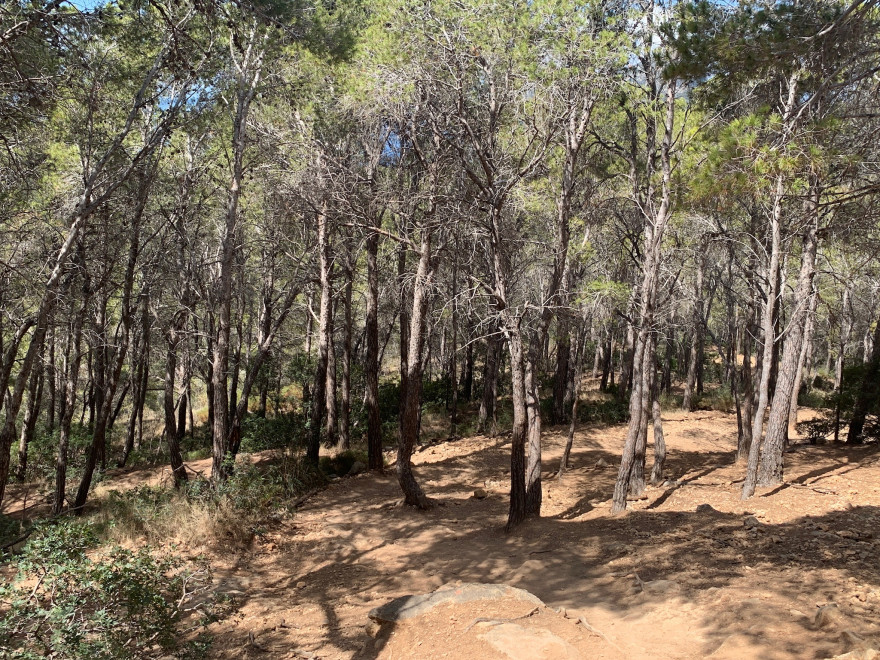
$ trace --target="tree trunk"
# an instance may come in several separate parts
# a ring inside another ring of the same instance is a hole
[[[383,462],[380,413],[379,408],[379,339],[378,316],[379,293],[378,280],[378,265],[377,261],[379,240],[378,231],[371,231],[366,239],[367,266],[367,298],[365,330],[367,349],[365,372],[366,387],[365,398],[365,405],[367,412],[367,436],[368,466],[370,470],[383,471]],[[377,228],[381,221],[381,217],[374,219]]]
[[[345,270],[345,282],[343,294],[344,315],[341,392],[338,448],[342,450],[349,450],[351,443],[350,417],[351,403],[351,375],[353,322],[352,315],[352,301],[354,270],[351,255],[347,255],[347,260]]]
[[[663,473],[666,457],[666,448],[661,417],[662,413],[658,395],[659,387],[655,387],[652,399],[653,433],[654,443],[654,460],[650,480],[651,485],[659,486],[663,481]]]
[[[542,492],[541,471],[542,467],[541,434],[541,417],[539,391],[539,385],[536,370],[540,360],[539,334],[532,338],[528,359],[525,365],[525,381],[526,409],[528,428],[528,446],[526,476],[526,499],[525,512],[526,516],[539,516],[542,502]]]
[[[77,384],[80,370],[82,329],[87,307],[88,295],[84,292],[84,301],[81,308],[72,321],[67,348],[65,352],[64,377],[63,387],[59,393],[64,399],[64,410],[59,422],[59,441],[56,462],[56,472],[53,514],[58,515],[63,511],[66,499],[66,485],[70,437],[72,421],[75,407]]]
[[[848,431],[847,442],[857,444],[862,442],[864,427],[868,411],[877,401],[880,390],[880,319],[878,319],[873,335],[873,349],[866,367],[854,405],[853,412]]]
[[[412,470],[411,458],[419,433],[423,362],[422,357],[425,340],[425,318],[427,313],[433,268],[431,261],[431,232],[423,228],[418,267],[413,285],[412,310],[408,333],[409,343],[407,353],[406,378],[402,392],[402,403],[403,413],[400,419],[400,438],[398,446],[396,469],[398,481],[404,496],[404,503],[422,509],[430,508],[430,503],[418,483]]]
[[[31,372],[28,390],[28,404],[26,409],[19,441],[18,456],[18,464],[15,478],[20,483],[24,483],[27,473],[28,451],[29,445],[34,436],[41,405],[45,370],[41,361]]]
[[[496,413],[497,387],[501,344],[495,332],[486,339],[486,359],[483,372],[483,391],[478,416],[478,432],[486,434],[490,437],[494,437],[497,432]]]
[[[851,289],[848,283],[844,291],[841,309],[841,324],[837,355],[835,360],[834,375],[834,391],[838,393],[841,389],[843,378],[843,370],[845,362],[845,357],[852,330],[852,318]]]
[[[796,372],[789,414],[789,425],[795,429],[798,421],[798,400],[804,373],[809,354],[812,349],[812,342],[815,323],[815,315],[818,299],[818,295],[816,291],[810,292],[810,302],[805,321],[806,326],[804,330],[804,335]]]
[[[458,334],[458,291],[457,287],[458,277],[458,254],[456,249],[452,275],[452,317],[451,322],[452,328],[451,347],[449,361],[449,381],[451,390],[450,431],[449,437],[453,439],[456,435],[458,416],[458,389],[457,366]]]
[[[632,387],[629,407],[630,419],[612,500],[612,514],[624,512],[634,476],[636,487],[640,486],[639,471],[643,474],[644,466],[644,445],[646,441],[647,419],[651,406],[651,384],[654,367],[654,353],[651,349],[658,281],[660,273],[662,240],[670,214],[672,165],[671,158],[675,108],[675,85],[669,82],[666,90],[664,131],[661,150],[662,184],[660,202],[654,216],[645,218],[645,242],[643,276],[640,289],[641,299],[638,320],[639,327],[633,352]]]
[[[212,427],[212,480],[216,483],[229,477],[231,467],[227,462],[229,450],[229,394],[228,387],[231,317],[234,274],[238,241],[241,233],[239,219],[239,204],[244,173],[244,153],[246,145],[246,129],[250,107],[260,81],[264,51],[258,42],[257,34],[255,29],[251,34],[244,56],[237,64],[235,111],[231,144],[232,150],[232,169],[227,196],[227,206],[220,248],[219,275],[216,284],[216,301],[219,306],[216,322],[216,333],[213,338],[213,354],[211,376],[211,386],[213,422]]]
[[[188,480],[180,449],[180,440],[182,436],[178,431],[175,413],[175,383],[178,359],[178,347],[181,339],[179,335],[180,326],[186,321],[182,313],[173,322],[166,338],[167,342],[166,367],[163,399],[165,427],[164,435],[168,445],[170,461],[175,488],[179,488]]]
[[[784,180],[781,174],[777,177],[774,207],[771,217],[770,229],[771,233],[770,259],[766,273],[767,291],[763,315],[763,348],[761,360],[761,375],[757,392],[758,399],[754,414],[746,477],[742,492],[742,499],[747,499],[753,495],[755,490],[762,442],[764,417],[769,399],[769,389],[775,339],[774,311],[779,293],[777,289],[781,246],[781,235],[780,223],[784,190]]]
[[[510,353],[513,413],[513,423],[511,439],[511,486],[508,518],[506,527],[509,531],[527,517],[526,460],[525,450],[528,431],[528,423],[526,407],[525,372],[522,341],[518,325],[510,323],[510,318],[504,327]]]
[[[703,357],[703,334],[702,330],[704,321],[703,300],[703,288],[705,254],[706,244],[705,240],[701,239],[695,258],[696,267],[695,284],[695,295],[693,307],[691,345],[687,376],[685,384],[682,409],[689,412],[693,410],[693,398],[697,389],[699,369],[702,365]]]
[[[808,320],[817,249],[818,199],[818,192],[814,192],[812,214],[815,219],[807,229],[803,238],[802,262],[795,294],[796,306],[791,315],[788,332],[778,373],[776,387],[771,408],[757,476],[757,485],[770,486],[783,482],[784,450],[792,398],[799,365],[804,335]]]
[[[321,423],[325,412],[326,402],[326,390],[329,355],[331,349],[330,336],[332,329],[332,307],[330,278],[331,254],[328,232],[327,206],[325,201],[317,213],[318,248],[321,291],[319,319],[318,357],[313,384],[310,420],[310,434],[307,452],[307,460],[314,466],[318,466],[321,437]]]
[[[564,473],[569,467],[570,454],[573,446],[573,441],[577,426],[578,419],[577,418],[580,395],[580,386],[583,375],[583,370],[586,358],[585,351],[586,336],[581,334],[580,349],[577,353],[573,366],[574,378],[575,383],[570,412],[570,420],[568,434],[566,442],[558,471],[555,477],[557,480],[561,480]]]

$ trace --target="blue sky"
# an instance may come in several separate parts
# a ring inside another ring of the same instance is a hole
[[[105,0],[69,0],[70,3],[81,10],[85,11],[90,10],[102,4],[104,4]]]

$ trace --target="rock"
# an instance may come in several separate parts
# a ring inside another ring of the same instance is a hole
[[[599,458],[595,465],[596,468],[600,469],[608,467],[610,467],[610,464],[603,458]]]
[[[371,610],[368,615],[370,619],[379,623],[398,623],[421,616],[439,605],[447,603],[465,603],[484,600],[512,599],[537,608],[544,606],[542,601],[527,591],[506,585],[463,583],[455,585],[446,585],[429,594],[402,596]]]
[[[488,495],[487,491],[483,488],[477,487],[473,493],[473,497],[480,500],[485,499]]]
[[[661,595],[679,591],[681,587],[678,582],[671,580],[652,580],[654,581],[642,582],[641,584],[642,590],[647,593]]]
[[[576,660],[582,657],[576,648],[558,636],[545,629],[531,629],[510,622],[491,621],[478,624],[481,630],[476,636],[481,639],[512,660]]]
[[[870,648],[866,649],[860,649],[848,652],[841,655],[834,656],[831,660],[876,660],[880,655],[877,650]]]
[[[832,603],[818,608],[814,618],[814,624],[817,628],[834,627],[838,626],[847,620],[836,604]]]
[[[760,657],[761,648],[757,646],[753,638],[745,633],[734,633],[726,638],[708,657],[717,660],[731,660],[753,657]]]
[[[347,474],[347,476],[353,476],[357,475],[361,473],[365,470],[367,466],[360,461],[355,461],[352,465],[350,469]]]
[[[296,584],[296,588],[298,589],[302,589],[305,588],[306,584],[304,581],[298,581]]]
[[[864,637],[851,630],[843,630],[840,635],[841,642],[842,642],[847,650],[858,650],[868,648],[870,645]]]
[[[714,508],[709,504],[705,503],[697,505],[695,512],[700,514],[704,514],[721,513]]]
[[[743,522],[744,526],[749,529],[755,528],[759,528],[762,526],[759,520],[755,516],[751,515],[745,518]]]

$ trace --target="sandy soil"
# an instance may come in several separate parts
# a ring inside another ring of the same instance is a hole
[[[795,446],[787,456],[786,483],[743,503],[739,497],[743,468],[732,464],[736,423],[732,416],[712,412],[674,413],[664,416],[669,453],[667,475],[677,483],[653,489],[623,517],[609,516],[609,499],[625,427],[591,427],[577,433],[571,468],[561,482],[545,479],[543,516],[508,534],[503,531],[507,508],[509,439],[477,437],[426,447],[415,456],[418,478],[440,505],[425,513],[402,507],[394,476],[363,475],[338,481],[304,505],[295,517],[258,538],[251,553],[217,563],[222,587],[238,601],[235,616],[216,625],[215,653],[224,658],[293,657],[352,658],[378,655],[365,629],[369,609],[400,595],[428,592],[450,581],[505,583],[531,591],[550,606],[581,615],[625,658],[825,658],[848,652],[880,636],[880,538],[880,454],[875,447]],[[565,431],[550,429],[545,435],[545,478],[557,468]],[[476,657],[450,640],[449,657]],[[472,497],[477,486],[490,492],[485,500]],[[612,465],[597,469],[599,458]]]
[[[731,415],[703,411],[691,414],[671,412],[664,415],[670,484],[652,489],[623,516],[610,517],[610,497],[625,426],[592,426],[577,433],[570,469],[561,482],[552,480],[565,440],[563,428],[545,432],[543,515],[508,534],[503,531],[507,509],[509,438],[475,437],[423,448],[415,456],[417,478],[439,505],[425,513],[403,507],[393,473],[341,479],[310,499],[294,517],[279,522],[258,537],[249,551],[213,557],[219,590],[235,601],[233,616],[211,626],[216,640],[211,654],[220,658],[390,658],[391,645],[376,644],[366,631],[368,610],[401,595],[428,592],[451,581],[504,583],[523,588],[576,619],[582,616],[592,629],[598,657],[643,658],[829,658],[880,642],[880,454],[876,445],[849,447],[794,445],[786,457],[786,482],[743,503],[739,498],[744,468],[732,463],[736,421]],[[479,650],[458,645],[453,624],[436,623],[407,631],[406,657],[427,657],[419,648],[439,649],[452,658],[481,658]],[[155,473],[121,477],[133,483],[161,478]],[[475,487],[489,491],[485,500],[473,497]],[[600,458],[611,465],[597,468]]]

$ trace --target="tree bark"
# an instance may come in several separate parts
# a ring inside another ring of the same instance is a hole
[[[379,341],[378,312],[379,296],[377,259],[378,255],[379,233],[374,230],[369,233],[366,242],[367,264],[367,303],[365,329],[367,349],[365,372],[366,387],[365,398],[365,406],[367,410],[367,438],[368,466],[370,470],[383,471],[383,462],[380,413],[379,408]],[[381,216],[374,218],[374,229],[378,229],[381,222]]]
[[[764,415],[769,401],[769,389],[775,339],[775,326],[774,311],[779,293],[777,287],[779,281],[778,274],[780,265],[781,233],[780,223],[784,190],[784,180],[781,174],[777,177],[774,206],[771,216],[770,259],[766,273],[767,289],[763,315],[763,349],[761,359],[761,375],[757,392],[757,403],[754,412],[746,476],[742,492],[742,499],[747,499],[753,495],[757,482],[757,477],[763,434]]]
[[[56,462],[55,477],[55,489],[53,507],[53,515],[58,515],[63,511],[66,500],[66,486],[71,426],[75,408],[77,384],[80,370],[82,329],[88,302],[88,290],[84,287],[83,301],[81,309],[76,313],[71,323],[71,329],[68,338],[68,345],[65,352],[64,379],[63,387],[60,394],[64,399],[64,410],[59,422],[59,441]]]
[[[805,330],[808,321],[817,250],[818,192],[814,192],[812,212],[814,219],[806,230],[803,239],[802,261],[795,296],[796,306],[791,315],[788,332],[779,369],[757,476],[757,486],[771,486],[782,482],[784,465],[784,450],[792,398],[798,369]]]
[[[319,321],[318,356],[313,384],[310,420],[310,434],[307,452],[307,459],[313,466],[318,466],[321,437],[321,423],[326,409],[326,390],[330,343],[332,305],[330,280],[331,254],[328,232],[327,206],[324,202],[316,213],[318,240],[319,265],[321,289]]]
[[[219,306],[216,322],[216,333],[213,338],[213,354],[211,374],[211,386],[213,422],[212,427],[212,481],[216,483],[224,480],[229,476],[231,467],[227,462],[229,451],[229,393],[228,388],[231,317],[235,264],[240,232],[239,204],[244,173],[244,155],[246,144],[246,130],[249,111],[261,79],[264,50],[262,40],[257,28],[253,27],[247,41],[241,60],[236,63],[235,110],[231,143],[232,159],[232,168],[227,196],[227,205],[219,255],[219,276],[216,283],[216,302]]]
[[[422,509],[430,508],[430,503],[418,483],[412,470],[411,458],[419,433],[423,362],[422,358],[425,336],[425,319],[428,307],[430,286],[433,275],[433,266],[431,262],[431,230],[423,229],[417,270],[413,285],[413,296],[408,335],[409,341],[407,353],[406,378],[402,392],[402,414],[400,420],[400,438],[398,446],[396,469],[398,481],[404,496],[404,503]]]
[[[671,160],[675,110],[675,86],[672,82],[667,84],[665,104],[666,111],[661,149],[661,185],[660,202],[653,217],[646,217],[643,276],[640,289],[641,297],[638,320],[639,326],[633,353],[632,388],[629,407],[630,419],[612,499],[612,513],[616,514],[625,511],[628,494],[631,490],[631,481],[635,476],[635,486],[639,486],[639,470],[643,475],[644,463],[644,448],[651,395],[650,388],[654,366],[654,356],[651,350],[658,281],[660,273],[662,240],[670,214],[672,165]]]
[[[687,376],[685,384],[682,409],[689,412],[693,410],[693,397],[697,389],[698,375],[703,359],[703,325],[704,321],[703,300],[703,285],[706,242],[701,238],[695,257],[696,268],[695,283],[695,295],[693,307],[691,345]]]
[[[20,484],[24,482],[27,474],[28,452],[29,445],[34,436],[41,405],[45,370],[42,361],[32,370],[28,387],[28,404],[26,409],[19,441],[18,456],[18,464],[15,477]]]

